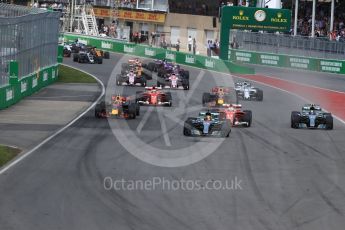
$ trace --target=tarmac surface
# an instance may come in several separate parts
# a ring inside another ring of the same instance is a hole
[[[333,131],[290,129],[290,112],[301,108],[305,101],[287,92],[264,85],[257,84],[264,92],[264,102],[242,102],[244,108],[253,110],[253,123],[251,128],[233,128],[229,138],[189,138],[182,135],[183,122],[187,117],[196,115],[200,107],[202,93],[219,84],[230,85],[239,79],[228,75],[190,68],[191,87],[190,91],[173,91],[173,108],[141,107],[141,116],[134,120],[107,119],[96,120],[92,110],[69,128],[0,176],[0,229],[43,229],[74,229],[78,230],[113,229],[202,229],[293,230],[343,230],[345,225],[345,142],[345,125],[336,119]],[[121,63],[129,58],[111,53],[111,59],[102,65],[77,64],[66,58],[66,63],[82,69],[100,78],[106,86],[108,95],[116,91],[134,95],[138,88],[115,87],[114,78]],[[299,72],[257,67],[259,73],[332,89],[340,89],[341,76],[320,74],[316,79]],[[191,186],[182,188],[183,180],[202,183],[198,188]],[[227,183],[235,186],[218,187]],[[132,182],[138,186],[127,187]],[[148,186],[140,186],[143,180]],[[334,78],[334,84],[329,80]],[[156,187],[151,186],[156,181]]]
[[[66,84],[56,83],[43,89],[37,93],[29,97],[24,99],[15,105],[7,109],[0,111],[0,144],[15,146],[21,149],[26,150],[30,149],[50,134],[62,127],[87,108],[97,98],[100,93],[100,87],[96,84]]]

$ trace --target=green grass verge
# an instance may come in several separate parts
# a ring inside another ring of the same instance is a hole
[[[59,65],[58,69],[59,73],[58,80],[57,82],[64,83],[97,83],[97,82],[94,78],[89,75],[82,72],[66,66],[60,65]]]
[[[6,146],[0,145],[0,167],[4,165],[15,157],[19,154],[21,150],[14,148],[13,148]]]

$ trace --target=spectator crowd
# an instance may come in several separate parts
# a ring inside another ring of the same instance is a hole
[[[345,8],[340,5],[337,7],[335,12],[334,17],[333,31],[330,31],[331,16],[330,7],[330,3],[326,4],[319,4],[316,9],[315,26],[315,32],[314,30],[315,37],[326,38],[335,41],[345,41]],[[311,3],[306,2],[302,3],[299,9],[297,25],[297,31],[298,35],[305,36],[311,36],[312,30],[312,10]],[[294,22],[292,19],[292,27],[294,26]]]

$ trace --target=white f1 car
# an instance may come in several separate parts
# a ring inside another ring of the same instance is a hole
[[[243,82],[239,82],[235,83],[235,87],[236,93],[238,98],[244,100],[251,100],[262,101],[263,99],[263,91],[251,85],[251,83],[244,81]]]

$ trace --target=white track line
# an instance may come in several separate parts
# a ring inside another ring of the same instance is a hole
[[[103,83],[95,76],[81,69],[70,66],[71,65],[61,64],[75,69],[76,69],[91,76],[100,84],[102,88],[102,92],[95,102],[94,102],[82,113],[71,121],[65,126],[54,133],[45,139],[33,148],[30,150],[22,154],[17,158],[8,164],[1,168],[0,169],[0,175],[1,175],[11,168],[18,164],[19,162],[23,160],[34,152],[45,144],[70,127],[88,112],[93,108],[104,95],[105,93],[105,88]]]

